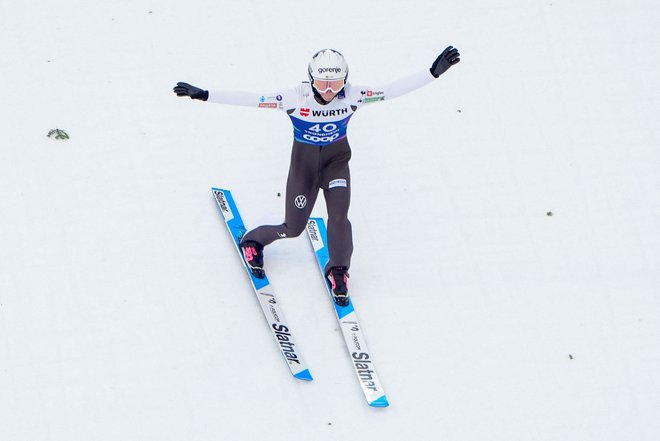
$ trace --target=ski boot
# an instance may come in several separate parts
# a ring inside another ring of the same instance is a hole
[[[248,240],[249,241],[241,242],[240,247],[244,258],[252,274],[259,279],[265,278],[265,272],[263,268],[263,246],[257,242]]]
[[[347,272],[347,267],[331,267],[326,276],[331,284],[334,301],[339,306],[345,307],[349,305],[348,288],[347,284],[349,276]]]

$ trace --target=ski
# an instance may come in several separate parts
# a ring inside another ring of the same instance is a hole
[[[249,269],[239,246],[240,238],[247,232],[230,190],[212,188],[213,195],[220,210],[233,241],[235,248],[238,252],[250,279],[255,293],[276,343],[288,366],[293,376],[298,379],[311,381],[313,379],[307,366],[298,350],[291,331],[277,300],[273,289],[267,277],[261,279],[254,276]]]
[[[349,298],[349,304],[343,307],[336,304],[333,299],[332,290],[324,271],[329,258],[327,243],[327,230],[323,218],[310,218],[307,224],[307,231],[316,256],[317,262],[335,310],[342,334],[352,361],[354,369],[368,404],[375,407],[385,407],[389,406],[388,400],[375,370],[372,357],[369,351],[351,299]]]

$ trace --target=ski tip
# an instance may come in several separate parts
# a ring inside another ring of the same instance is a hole
[[[304,369],[306,370],[300,372],[296,374],[294,374],[294,378],[295,377],[302,380],[308,381],[312,381],[314,379],[313,378],[309,370],[310,369]]]
[[[383,396],[372,402],[368,404],[373,407],[388,407],[389,403],[386,396],[384,394]]]
[[[212,187],[212,191],[217,191],[226,192],[229,190],[219,188],[217,187]]]

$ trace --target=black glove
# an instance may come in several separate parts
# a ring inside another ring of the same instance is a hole
[[[432,75],[436,78],[438,77],[448,69],[452,66],[460,61],[460,55],[457,49],[449,46],[440,54],[433,64],[430,69]]]
[[[188,96],[192,99],[196,99],[206,101],[208,98],[209,92],[184,82],[178,82],[176,86],[172,90],[179,96]]]

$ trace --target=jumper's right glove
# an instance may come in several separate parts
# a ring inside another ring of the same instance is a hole
[[[449,46],[440,54],[433,64],[430,69],[432,75],[436,78],[438,77],[452,66],[460,61],[460,55],[457,49]]]
[[[192,99],[196,99],[206,101],[209,95],[208,91],[201,89],[197,87],[184,82],[178,82],[176,86],[172,90],[179,96],[188,96]]]

